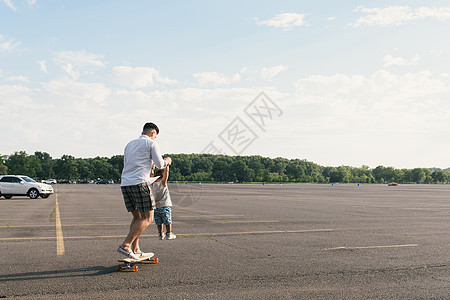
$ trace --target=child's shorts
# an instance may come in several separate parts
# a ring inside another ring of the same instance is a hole
[[[165,225],[169,225],[172,223],[171,218],[171,207],[163,207],[159,208],[156,208],[154,211],[154,216],[155,224],[158,226],[163,224]]]

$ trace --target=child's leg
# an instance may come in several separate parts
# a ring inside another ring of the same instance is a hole
[[[166,227],[167,235],[166,239],[170,239],[168,240],[175,239],[176,237],[176,235],[172,233],[172,226],[171,213],[171,209],[170,207],[166,207],[165,209],[164,224]]]
[[[166,224],[166,233],[171,232],[172,228],[172,222],[171,207],[164,207],[164,211],[163,222],[165,226]]]
[[[154,212],[154,216],[155,224],[156,224],[159,236],[160,239],[164,239],[165,236],[163,232],[163,228],[162,223],[163,225],[163,220],[161,216],[161,210],[158,208],[156,208]]]

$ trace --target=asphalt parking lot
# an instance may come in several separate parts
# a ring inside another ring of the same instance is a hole
[[[169,184],[174,205],[173,211],[173,230],[178,239],[161,241],[157,238],[155,225],[151,225],[144,233],[141,244],[143,251],[154,252],[159,259],[159,264],[141,264],[138,272],[117,272],[117,259],[122,258],[116,251],[128,231],[131,216],[125,211],[119,185],[55,185],[57,193],[48,198],[32,200],[26,197],[0,198],[0,249],[2,253],[0,279],[0,298],[37,299],[212,299],[448,299],[450,294],[450,185],[403,185],[396,187],[381,185],[358,185],[201,184]]]

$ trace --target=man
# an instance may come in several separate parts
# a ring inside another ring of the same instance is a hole
[[[143,128],[142,135],[138,138],[128,143],[124,151],[124,166],[121,179],[121,188],[125,204],[127,211],[132,213],[133,218],[131,223],[129,232],[122,245],[118,248],[118,252],[133,259],[139,259],[140,256],[145,256],[139,246],[139,238],[141,234],[153,221],[153,211],[155,207],[155,201],[150,186],[150,172],[153,164],[158,168],[162,169],[171,164],[171,158],[167,157],[163,159],[160,153],[159,147],[155,139],[159,133],[159,129],[154,123],[146,123]]]

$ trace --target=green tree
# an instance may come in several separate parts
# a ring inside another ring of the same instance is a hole
[[[212,159],[212,156],[207,154],[198,154],[196,155],[192,155],[191,159],[192,161],[192,165],[191,169],[193,173],[199,172],[211,173],[213,165]]]
[[[423,169],[425,176],[424,184],[425,183],[427,183],[428,184],[433,182],[432,173],[432,171],[430,169],[424,168]]]
[[[279,158],[279,157],[274,159],[274,163],[273,166],[270,171],[281,175],[285,174],[286,167],[289,163],[289,160],[284,158]]]
[[[216,160],[213,166],[212,170],[212,174],[214,181],[225,182],[235,181],[235,178],[234,173],[231,167],[231,163],[229,161],[225,156],[222,156]]]
[[[240,182],[250,182],[253,174],[252,170],[249,168],[243,160],[237,160],[233,162],[232,166],[231,166],[235,175],[234,175],[237,181]]]
[[[401,183],[408,183],[413,182],[412,170],[408,169],[401,169],[402,173],[402,176],[399,181]]]
[[[442,171],[436,171],[432,173],[432,177],[434,182],[439,183],[443,183],[448,182],[449,178],[449,173],[441,170]]]
[[[67,179],[71,180],[80,178],[79,177],[79,175],[77,167],[77,163],[76,158],[70,155],[63,155],[61,158],[56,160],[55,171],[57,178],[62,179]]]
[[[376,181],[382,183],[388,182],[401,181],[400,180],[402,176],[401,172],[392,167],[388,167],[378,166],[373,171],[373,175]]]
[[[301,182],[303,182],[305,177],[305,166],[300,160],[296,159],[290,161],[286,168],[285,174],[287,175],[290,181]]]
[[[412,177],[412,181],[416,183],[424,183],[426,179],[427,176],[423,168],[414,168],[412,171],[411,175]]]
[[[95,157],[95,158],[91,160],[91,166],[92,172],[96,177],[104,179],[108,179],[117,178],[117,174],[115,174],[113,166],[109,163],[108,158],[104,157]]]
[[[41,179],[52,178],[53,178],[55,174],[53,169],[55,165],[55,162],[49,154],[45,152],[35,152],[34,155],[40,162],[41,166],[41,168],[39,172],[37,172],[37,177]]]
[[[335,182],[348,183],[350,182],[352,177],[351,174],[350,167],[346,166],[340,166],[338,167],[337,167],[335,172],[333,173],[331,178],[331,182]]]
[[[7,157],[6,155],[0,155],[0,175],[4,175],[8,174],[8,169],[6,165],[5,166],[5,161]]]
[[[7,160],[6,160],[5,164],[8,168],[10,174],[23,175],[29,176],[35,179],[38,173],[42,172],[42,167],[40,161],[37,157],[28,155],[25,151],[19,151],[21,152],[16,152],[12,155],[8,156]]]
[[[80,159],[76,159],[76,164],[77,172],[79,176],[80,179],[92,179],[97,178],[97,177],[93,171],[93,169],[91,163],[92,159],[86,159],[78,158]]]
[[[113,177],[110,177],[115,180],[117,180],[116,181],[120,179],[124,164],[124,159],[123,155],[117,155],[113,156],[107,161],[111,164],[113,168]]]

